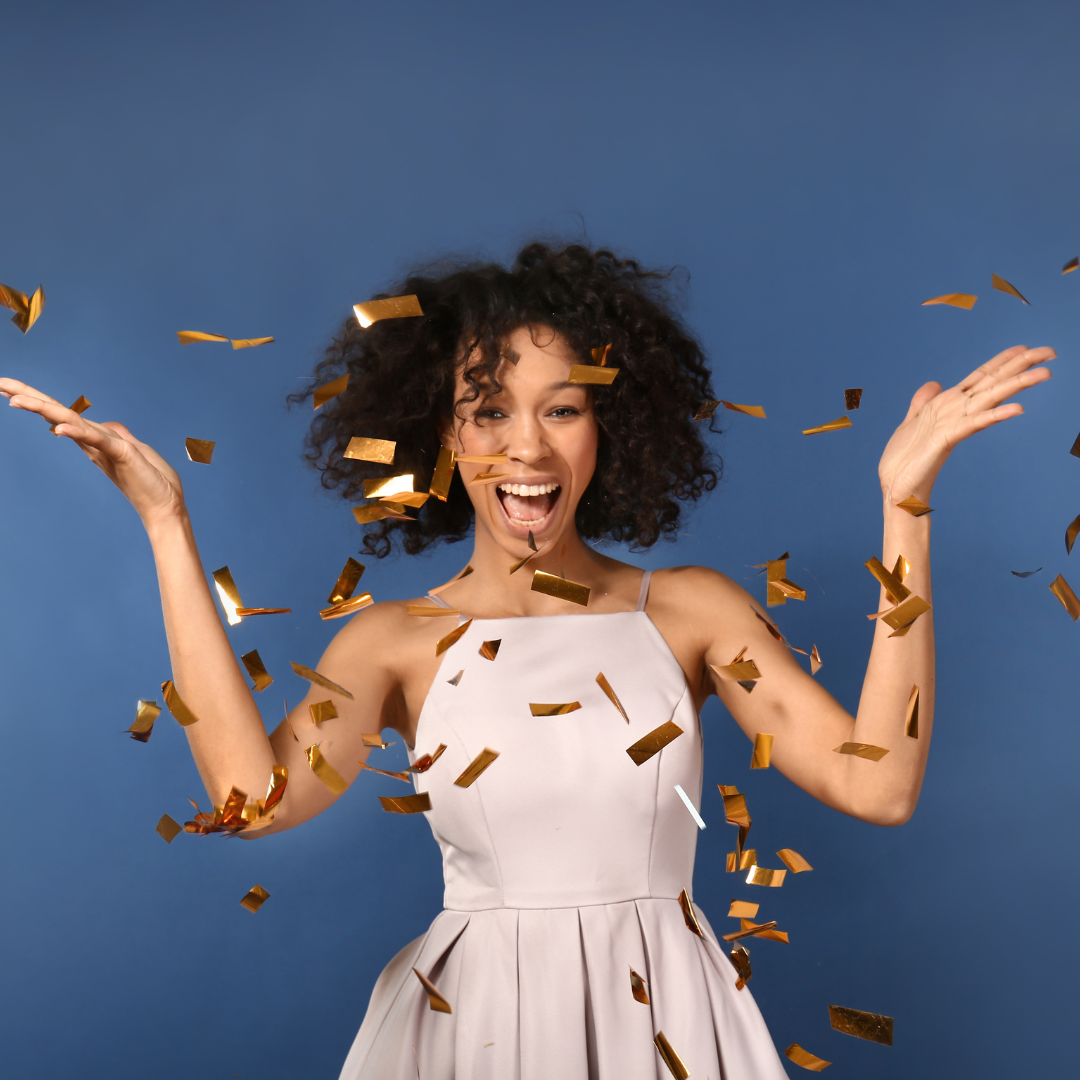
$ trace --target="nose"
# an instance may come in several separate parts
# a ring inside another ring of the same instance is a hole
[[[515,417],[507,443],[506,452],[509,459],[525,465],[534,466],[547,458],[551,451],[546,439],[544,429],[537,416],[531,415]]]

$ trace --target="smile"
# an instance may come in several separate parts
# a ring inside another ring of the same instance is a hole
[[[561,492],[561,487],[558,483],[548,482],[535,485],[512,483],[505,483],[498,486],[497,493],[503,512],[511,526],[521,530],[535,530],[542,526],[553,513]]]

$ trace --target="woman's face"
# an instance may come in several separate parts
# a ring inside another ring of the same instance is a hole
[[[462,463],[459,468],[476,513],[477,531],[486,530],[496,542],[516,557],[528,550],[521,545],[532,531],[537,544],[554,541],[574,527],[576,507],[595,470],[598,440],[598,430],[589,387],[567,383],[570,367],[579,360],[564,340],[547,327],[534,326],[532,336],[527,326],[511,333],[507,343],[521,357],[516,365],[504,360],[497,374],[502,388],[496,395],[482,389],[479,399],[459,407],[462,420],[456,421],[452,445],[460,456],[507,454],[505,464]],[[469,482],[483,471],[505,474],[505,480],[475,486]],[[466,397],[468,387],[459,371],[456,400]]]

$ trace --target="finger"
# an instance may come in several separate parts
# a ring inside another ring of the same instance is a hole
[[[957,389],[963,392],[969,391],[987,375],[992,373],[1018,355],[1026,351],[1027,346],[1019,345],[1005,350],[978,367],[957,385]]]
[[[911,419],[922,409],[925,404],[941,393],[942,387],[940,383],[934,382],[928,382],[918,389],[913,397],[904,421]]]
[[[1034,366],[1055,359],[1057,355],[1054,349],[1047,347],[1022,350],[969,387],[967,391],[971,396],[980,393],[996,383],[1012,377],[1016,374]]]
[[[138,450],[146,459],[165,475],[174,474],[172,468],[168,463],[154,448],[135,437],[125,425],[116,421],[103,422],[102,426],[114,432]]]
[[[965,419],[963,423],[958,425],[953,435],[947,442],[952,447],[975,433],[1008,419],[1025,414],[1023,407],[1019,402],[1014,402],[981,412]]]
[[[72,439],[85,450],[89,447],[103,455],[115,463],[129,463],[137,451],[131,444],[108,429],[105,425],[91,424],[74,414],[81,423],[62,422],[56,426],[56,434]]]
[[[969,409],[972,413],[989,409],[999,405],[1010,397],[1029,387],[1048,380],[1052,377],[1051,371],[1044,367],[1035,367],[1021,372],[1008,379],[992,384],[980,393],[971,394]]]
[[[25,395],[30,398],[59,403],[48,395],[27,384],[11,379],[0,379],[0,395],[9,399],[18,394]]]

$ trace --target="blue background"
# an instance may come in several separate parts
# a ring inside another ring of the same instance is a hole
[[[726,479],[678,541],[640,559],[647,567],[699,561],[735,576],[790,548],[789,577],[808,587],[808,602],[775,609],[785,633],[826,660],[819,678],[848,708],[856,707],[878,589],[861,564],[880,550],[876,458],[914,390],[930,377],[949,383],[1012,343],[1056,346],[1055,380],[1025,398],[1026,415],[959,448],[934,491],[935,611],[940,650],[938,723],[923,799],[910,825],[885,831],[825,810],[775,772],[749,774],[750,747],[714,699],[705,712],[708,752],[696,897],[720,931],[730,897],[757,893],[793,940],[753,946],[754,991],[780,1050],[794,1040],[834,1063],[830,1077],[1032,1076],[1074,1069],[1077,759],[1075,627],[1046,585],[1068,565],[1062,533],[1080,508],[1076,484],[1078,274],[1059,275],[1080,247],[1077,63],[1080,11],[1069,3],[567,3],[5,3],[0,94],[5,103],[0,280],[28,291],[44,282],[49,303],[27,337],[0,320],[0,369],[66,400],[89,395],[95,419],[120,418],[181,470],[207,570],[229,563],[246,603],[293,607],[293,616],[247,620],[229,633],[238,653],[257,647],[277,682],[258,698],[269,728],[304,691],[286,661],[314,664],[336,628],[315,614],[360,535],[346,504],[322,493],[299,455],[310,408],[285,408],[340,319],[414,261],[453,251],[505,257],[537,233],[610,244],[653,265],[686,267],[685,315],[709,349],[721,397],[766,406],[767,421],[724,413]],[[75,448],[28,415],[0,416],[0,693],[4,749],[0,892],[0,1059],[8,1076],[335,1078],[382,964],[433,917],[442,902],[438,855],[423,820],[383,815],[374,796],[396,786],[370,775],[318,821],[260,843],[183,836],[167,847],[153,830],[162,812],[184,821],[187,795],[205,800],[178,726],[165,715],[146,746],[125,738],[137,698],[158,698],[169,668],[149,547],[133,512]],[[758,851],[797,848],[815,867],[766,895],[721,872],[735,830],[724,824],[716,782],[748,792]],[[430,557],[371,565],[363,582],[379,599],[412,596],[449,577],[469,555],[462,544]],[[897,1045],[890,1049],[831,1031],[829,1002],[895,1016]],[[260,350],[177,345],[179,328],[278,339]],[[806,439],[800,429],[841,416],[846,386],[866,387],[853,430]],[[217,440],[211,468],[186,462],[185,436]],[[953,290],[980,295],[973,312],[919,304]],[[257,880],[272,898],[255,917],[237,903]],[[991,271],[1017,284],[1032,306],[990,289]]]

